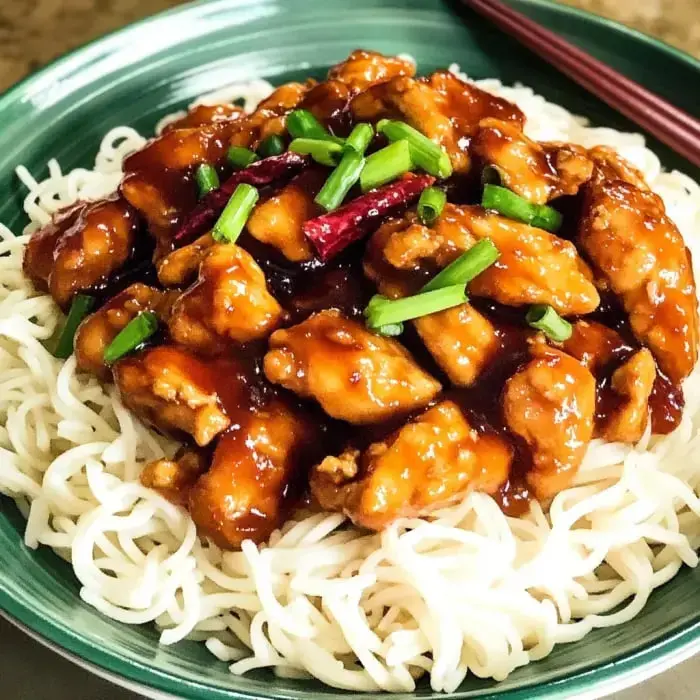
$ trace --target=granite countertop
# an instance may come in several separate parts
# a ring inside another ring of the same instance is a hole
[[[0,92],[28,73],[64,52],[132,21],[178,4],[183,0],[0,0]],[[138,700],[135,696],[92,676],[42,647],[0,619],[0,677],[3,689],[1,696],[9,700]],[[700,58],[700,0],[560,0],[567,4],[602,14],[660,38]],[[610,700],[690,700],[697,697],[696,680],[700,675],[700,657],[696,658],[636,688],[617,694]]]

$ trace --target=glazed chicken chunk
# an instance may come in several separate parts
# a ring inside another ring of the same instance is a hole
[[[140,480],[143,485],[156,491],[173,503],[184,506],[188,503],[190,489],[196,482],[198,478],[209,469],[209,458],[201,451],[190,448],[182,447],[172,459],[164,458],[155,461],[148,464],[141,473]]]
[[[56,302],[63,307],[68,307],[75,293],[89,291],[105,283],[109,277],[123,266],[131,254],[135,241],[138,225],[136,213],[123,198],[113,196],[95,203],[79,203],[56,214],[50,223],[32,235],[25,250],[24,271],[40,289],[48,290]]]
[[[312,471],[311,486],[313,495],[324,509],[343,512],[357,525],[375,530],[381,530],[399,517],[425,517],[434,509],[451,504],[463,498],[469,490],[479,490],[492,494],[506,481],[512,457],[512,451],[506,440],[494,433],[481,433],[473,428],[457,405],[451,401],[443,401],[408,423],[385,440],[370,445],[362,454],[357,449],[348,449],[338,457],[327,457]]]
[[[610,442],[636,443],[640,440],[647,426],[649,409],[648,403],[656,377],[656,366],[652,355],[646,347],[636,351],[614,330],[597,322],[579,320],[574,324],[571,337],[561,345],[563,350],[580,361],[598,380],[597,418],[594,435]]]
[[[290,328],[277,331],[270,337],[269,349],[264,359],[264,370],[268,379],[302,396],[315,399],[329,416],[358,424],[379,422],[398,414],[407,413],[427,405],[440,391],[440,384],[417,365],[409,353],[397,342],[372,333],[359,323],[345,318],[338,310],[328,309],[312,315],[305,322]]]
[[[313,258],[313,252],[303,232],[302,227],[305,221],[318,215],[323,211],[314,202],[314,198],[319,192],[327,177],[327,173],[321,169],[312,168],[301,173],[284,187],[256,206],[247,223],[247,230],[255,238],[278,249],[291,262],[303,262]]]
[[[651,352],[643,347],[613,373],[610,383],[610,388],[619,397],[616,408],[604,422],[599,432],[601,437],[608,442],[636,443],[642,438],[649,419],[649,399],[653,389],[656,376],[656,366]]]
[[[315,443],[315,431],[305,417],[278,399],[266,407],[256,409],[243,418],[240,425],[226,433],[218,442],[210,468],[190,490],[188,496],[189,510],[200,533],[209,537],[222,548],[238,548],[246,538],[258,542],[266,541],[274,529],[281,526],[299,491],[301,480],[305,475],[305,462],[309,456],[309,447]]]
[[[190,434],[199,446],[206,446],[218,435],[229,427],[231,421],[222,406],[217,389],[221,376],[228,376],[227,391],[234,390],[230,385],[236,381],[236,376],[223,366],[210,365],[185,350],[172,346],[158,346],[127,357],[118,361],[113,368],[114,379],[125,405],[146,421],[167,432],[180,431]]]
[[[187,170],[204,163],[216,163],[223,159],[228,147],[227,143],[239,120],[213,123],[191,128],[170,130],[148,143],[145,148],[129,156],[124,163],[124,176],[121,186],[122,195],[142,214],[148,225],[149,232],[156,238],[156,260],[172,250],[172,235],[183,218],[197,204],[197,189],[193,182],[185,176]]]
[[[250,254],[240,247],[232,244],[216,244],[209,249],[201,262],[198,281],[180,295],[173,306],[168,326],[171,336],[176,342],[204,353],[212,353],[222,350],[231,342],[241,344],[266,337],[280,322],[283,312],[279,304],[267,289],[264,274]]]
[[[507,101],[483,91],[471,84],[463,82],[450,72],[437,72],[428,79],[415,79],[408,77],[398,77],[371,87],[353,99],[350,106],[353,116],[359,121],[393,118],[404,120],[443,148],[449,155],[454,169],[458,172],[465,172],[469,169],[470,161],[467,149],[469,137],[473,135],[482,119],[492,117],[519,124],[525,121],[519,109]]]
[[[254,112],[238,122],[230,138],[230,144],[255,150],[266,137],[284,134],[286,129],[286,115],[292,110],[298,107],[310,88],[309,84],[291,82],[278,87],[266,98],[259,103]]]
[[[613,290],[620,298],[629,317],[631,327],[637,338],[651,349],[660,367],[677,384],[688,375],[697,361],[698,323],[696,289],[689,253],[677,228],[666,215],[663,203],[657,195],[620,180],[593,183],[589,189],[579,233],[579,243]]]
[[[543,204],[559,196],[576,194],[580,186],[591,178],[594,164],[583,148],[572,144],[539,144],[526,137],[518,125],[493,119],[485,119],[480,124],[471,144],[471,150],[479,159],[482,164],[495,167],[503,185],[533,203]]]
[[[613,148],[605,146],[597,146],[588,150],[588,155],[593,161],[595,165],[595,173],[596,179],[601,181],[610,180],[621,180],[630,184],[641,190],[648,191],[649,189],[642,173],[630,163],[616,152]]]
[[[447,266],[481,239],[490,238],[501,253],[498,261],[469,283],[470,294],[490,298],[502,304],[513,306],[536,304],[550,304],[561,315],[579,315],[589,313],[597,308],[600,298],[592,280],[592,274],[571,243],[546,231],[526,225],[486,211],[479,206],[460,206],[448,203],[432,228],[422,227],[413,211],[405,217],[405,229],[392,224],[393,232],[387,237],[383,253],[385,261],[398,270],[413,274],[427,268],[441,268]]]
[[[189,129],[220,122],[227,122],[242,118],[244,114],[243,110],[239,107],[229,104],[218,104],[214,105],[200,104],[193,107],[183,116],[173,121],[169,122],[162,130],[162,135],[178,129]]]
[[[352,52],[347,59],[331,68],[328,73],[328,78],[332,81],[338,81],[347,85],[355,92],[362,92],[373,85],[384,82],[397,77],[412,77],[415,73],[416,68],[414,63],[408,59],[397,56],[385,56],[376,52],[359,49]]]
[[[86,318],[77,329],[74,344],[77,364],[80,369],[94,373],[103,381],[111,381],[111,373],[104,360],[104,352],[117,335],[131,320],[144,311],[151,311],[156,313],[161,321],[166,321],[175,296],[171,293],[165,293],[141,283],[135,283],[112,298],[97,311]]]
[[[506,382],[503,397],[503,412],[506,424],[513,433],[524,439],[531,453],[532,467],[527,475],[527,482],[537,498],[543,500],[549,499],[570,485],[582,461],[593,433],[596,404],[596,382],[591,372],[573,357],[537,341],[531,348],[532,359]]]
[[[207,233],[189,244],[176,249],[158,261],[157,268],[158,280],[165,287],[181,287],[189,284],[197,278],[201,263],[215,243],[211,233]]]

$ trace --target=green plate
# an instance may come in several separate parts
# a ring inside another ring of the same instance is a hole
[[[629,123],[470,13],[441,0],[213,0],[177,9],[113,34],[62,59],[12,89],[0,101],[0,220],[17,230],[23,225],[21,189],[12,172],[22,162],[36,175],[41,175],[50,156],[57,157],[64,168],[90,164],[102,135],[113,126],[127,123],[148,134],[159,117],[189,102],[194,96],[231,82],[260,76],[278,82],[321,73],[356,47],[414,54],[424,72],[458,61],[471,76],[525,82],[550,99],[603,124],[632,129]],[[79,601],[77,583],[67,565],[46,548],[31,552],[22,545],[24,522],[10,500],[2,498],[0,508],[0,608],[48,642],[125,683],[191,700],[242,697],[275,698],[336,698],[349,695],[314,683],[277,679],[266,671],[236,679],[198,643],[159,647],[153,626],[130,627],[113,622]],[[641,615],[624,626],[594,632],[578,643],[558,647],[548,658],[517,671],[501,684],[470,679],[455,695],[464,698],[494,698],[513,700],[593,698],[634,683],[700,650],[700,571],[685,570],[654,594]],[[700,80],[700,65],[690,57],[618,25],[540,0],[521,0],[517,4],[526,13],[688,111],[697,111],[697,93],[689,88]],[[681,158],[659,147],[664,164],[700,176]],[[424,682],[416,693],[401,698],[436,697]]]

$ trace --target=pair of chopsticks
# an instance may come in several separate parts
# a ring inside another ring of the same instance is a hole
[[[700,121],[689,114],[616,71],[499,0],[460,0],[465,4],[493,22],[497,26],[587,90],[680,154],[696,166],[700,167]]]

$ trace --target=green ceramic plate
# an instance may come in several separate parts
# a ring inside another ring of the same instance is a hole
[[[130,124],[148,134],[159,117],[187,103],[196,95],[232,81],[260,76],[278,82],[316,75],[358,46],[389,52],[411,52],[425,71],[457,61],[474,77],[496,76],[507,82],[524,81],[549,98],[602,123],[625,128],[632,127],[593,98],[477,18],[442,0],[216,0],[177,9],[98,41],[62,59],[12,89],[0,101],[0,220],[17,229],[23,224],[20,189],[13,175],[14,166],[24,162],[34,174],[41,174],[49,157],[56,156],[64,167],[89,165],[102,134],[115,125]],[[162,693],[187,699],[340,697],[346,695],[313,683],[276,679],[266,671],[236,679],[199,644],[185,643],[169,648],[159,646],[152,626],[130,627],[112,622],[80,602],[77,584],[69,567],[49,550],[29,551],[22,545],[23,520],[9,499],[0,499],[0,609],[52,645],[114,680],[155,693]],[[558,647],[549,658],[519,670],[501,685],[469,679],[456,696],[515,700],[596,698],[647,677],[700,650],[700,571],[683,570],[674,580],[654,594],[642,614],[626,626],[594,632],[577,644]],[[526,13],[688,111],[696,111],[700,64],[664,45],[612,23],[541,0],[521,0],[517,4]],[[659,148],[664,163],[698,176],[681,158]],[[427,698],[435,696],[425,684],[414,695]]]

